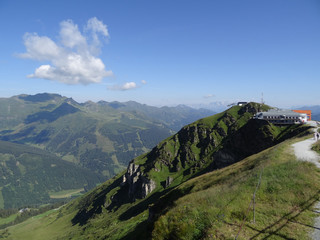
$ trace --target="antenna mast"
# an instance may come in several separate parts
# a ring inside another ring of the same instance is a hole
[[[263,91],[261,94],[261,104],[264,104]]]

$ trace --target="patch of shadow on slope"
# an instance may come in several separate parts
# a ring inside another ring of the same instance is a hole
[[[75,113],[81,110],[67,103],[64,103],[52,111],[41,111],[34,114],[28,115],[26,119],[23,121],[27,124],[28,124],[39,121],[42,122],[48,121],[46,122],[52,122],[63,116]]]
[[[81,199],[80,203],[79,204],[79,210],[72,220],[71,221],[73,225],[79,224],[81,226],[87,224],[88,220],[92,218],[95,215],[102,213],[102,208],[104,205],[106,200],[106,196],[108,192],[120,185],[122,181],[122,178],[119,178],[116,180],[110,185],[99,193],[97,195],[96,191],[95,191],[91,193],[87,196]]]

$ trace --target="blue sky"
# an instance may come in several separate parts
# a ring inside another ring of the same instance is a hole
[[[151,105],[206,104],[213,102],[260,101],[262,91],[266,103],[273,106],[286,107],[301,105],[320,105],[320,2],[316,0],[243,0],[225,1],[209,0],[191,1],[187,0],[137,1],[132,0],[102,1],[30,1],[0,0],[0,97],[8,97],[22,93],[31,94],[46,92],[58,93],[81,102],[89,100],[122,101],[132,100]]]

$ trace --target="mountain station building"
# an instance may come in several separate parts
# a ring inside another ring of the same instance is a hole
[[[311,117],[312,115],[311,110],[291,110],[298,113],[302,113],[307,114],[307,117],[308,121],[311,121]]]

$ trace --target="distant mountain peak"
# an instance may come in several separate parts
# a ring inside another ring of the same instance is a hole
[[[113,108],[116,109],[123,107],[125,107],[125,104],[122,103],[117,101],[113,101],[115,102],[110,102],[108,105]]]
[[[18,98],[24,100],[24,101],[35,102],[44,102],[56,99],[57,98],[63,98],[62,96],[58,94],[46,93],[38,93],[40,94],[30,95],[19,95]]]

